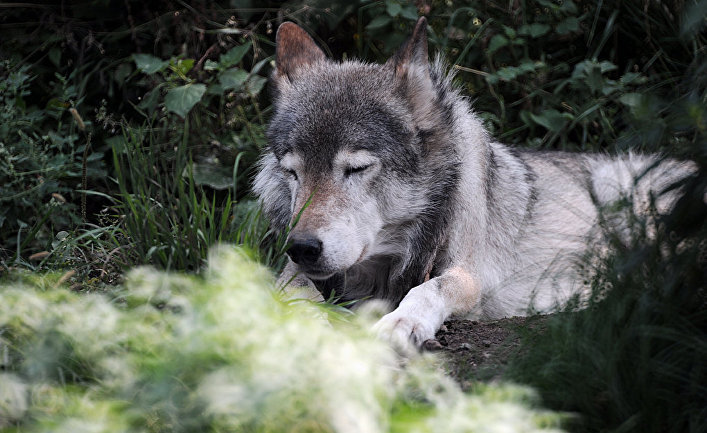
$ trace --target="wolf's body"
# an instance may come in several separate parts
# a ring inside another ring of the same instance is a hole
[[[382,66],[354,61],[339,63],[328,60],[302,29],[288,22],[278,30],[275,110],[269,131],[270,144],[254,186],[275,226],[283,230],[300,217],[291,234],[290,260],[280,279],[312,289],[312,297],[334,296],[347,300],[378,298],[388,300],[395,309],[378,322],[379,331],[392,340],[413,340],[417,345],[432,337],[444,320],[454,314],[472,314],[485,319],[551,310],[572,295],[587,290],[574,265],[597,235],[597,204],[609,203],[632,191],[639,204],[652,189],[665,187],[686,173],[686,166],[677,162],[661,162],[658,169],[646,171],[658,161],[656,157],[629,155],[619,158],[597,155],[523,151],[494,142],[462,96],[454,88],[441,60],[428,64],[424,19],[420,20],[411,38],[391,60]]]

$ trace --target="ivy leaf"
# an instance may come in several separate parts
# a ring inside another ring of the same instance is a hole
[[[203,84],[189,84],[171,89],[167,94],[165,98],[165,106],[167,110],[183,117],[193,108],[195,104],[199,102],[206,90],[206,86]]]
[[[152,55],[148,54],[133,54],[132,56],[137,68],[144,73],[150,75],[160,71],[167,67],[169,64],[169,62],[160,59]]]

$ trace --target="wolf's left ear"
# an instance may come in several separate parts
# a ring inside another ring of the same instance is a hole
[[[417,22],[411,36],[398,50],[393,57],[388,60],[387,65],[393,68],[396,78],[403,79],[410,77],[412,75],[426,75],[429,79],[429,66],[427,36],[427,21],[425,17],[420,17]]]
[[[291,22],[284,22],[278,29],[276,37],[276,69],[273,77],[278,81],[283,78],[287,78],[291,82],[296,74],[304,68],[310,65],[325,59],[326,57],[323,51],[319,48],[311,37],[299,26]]]

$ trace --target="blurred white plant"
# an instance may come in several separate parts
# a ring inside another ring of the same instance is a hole
[[[223,246],[213,249],[204,277],[167,274],[143,267],[128,274],[124,287],[110,295],[78,295],[64,289],[42,290],[27,282],[0,287],[0,344],[11,351],[0,379],[0,428],[18,426],[24,431],[181,431],[316,432],[369,433],[395,431],[426,432],[513,432],[556,431],[562,416],[535,408],[531,390],[511,385],[478,385],[474,394],[466,394],[441,372],[434,356],[417,356],[402,365],[394,351],[370,334],[370,314],[343,316],[333,308],[308,302],[286,302],[272,288],[275,283],[267,270],[251,261],[237,248]]]

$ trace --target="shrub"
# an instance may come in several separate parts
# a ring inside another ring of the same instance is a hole
[[[106,174],[102,159],[101,145],[91,150],[89,137],[81,131],[75,119],[70,115],[69,110],[77,100],[77,94],[66,78],[57,74],[55,78],[55,95],[43,108],[31,104],[32,69],[26,66],[16,67],[5,61],[0,66],[0,241],[0,262],[19,261],[27,251],[42,249],[62,230],[69,230],[82,223],[86,210],[85,205],[79,206],[80,198],[85,196],[88,185],[93,185]]]

